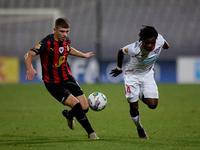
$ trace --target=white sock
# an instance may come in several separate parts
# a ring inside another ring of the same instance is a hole
[[[137,128],[138,129],[144,128],[143,127],[140,122],[140,115],[139,115],[135,117],[130,116]]]

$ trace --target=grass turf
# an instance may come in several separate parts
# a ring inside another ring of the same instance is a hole
[[[61,112],[65,107],[58,102],[48,93],[43,85],[31,84],[33,85],[0,85],[0,149],[13,149],[17,150],[30,149],[45,149],[52,150],[58,149],[79,150],[77,149],[86,150],[127,150],[131,149],[140,150],[161,150],[195,150],[200,149],[200,119],[199,121],[200,112],[199,99],[200,101],[199,85],[158,84],[160,98],[158,107],[154,110],[150,110],[146,105],[139,101],[139,108],[141,116],[141,122],[145,129],[149,137],[149,140],[143,139],[139,139],[137,133],[136,128],[129,116],[129,106],[124,95],[124,88],[123,84],[103,84],[81,85],[86,97],[92,92],[97,91],[104,93],[107,97],[108,101],[107,107],[103,111],[97,112],[90,110],[87,114],[90,122],[100,139],[95,141],[87,139],[87,134],[77,121],[75,119],[76,127],[74,131],[73,131],[68,128],[67,123]]]

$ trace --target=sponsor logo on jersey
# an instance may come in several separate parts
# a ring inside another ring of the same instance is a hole
[[[66,58],[66,56],[60,56],[59,58],[59,62],[54,65],[57,67],[61,67],[61,65],[65,62]]]
[[[156,55],[150,58],[146,58],[141,60],[142,63],[147,64],[156,60],[158,56]]]

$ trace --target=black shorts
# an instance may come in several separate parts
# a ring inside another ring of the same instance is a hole
[[[48,90],[53,97],[63,104],[64,104],[69,95],[71,94],[76,97],[82,95],[83,93],[83,92],[79,85],[73,77],[71,78],[70,78],[66,80],[59,83],[50,83],[44,82],[47,90]]]

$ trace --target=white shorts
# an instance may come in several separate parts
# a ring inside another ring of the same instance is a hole
[[[144,75],[140,75],[126,74],[125,72],[124,77],[125,91],[125,95],[129,103],[135,102],[139,100],[139,96],[140,92],[144,95],[144,98],[158,98],[158,90],[154,77],[154,73],[152,69],[151,71]]]

